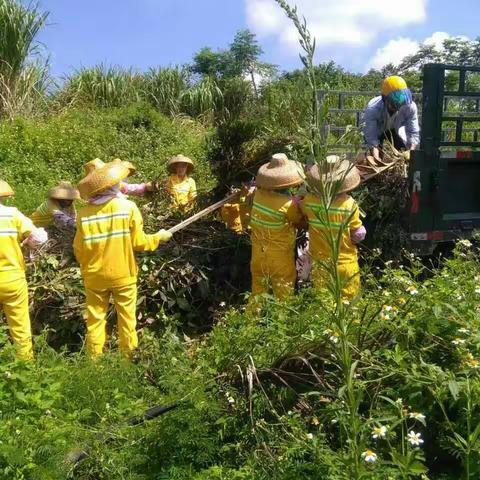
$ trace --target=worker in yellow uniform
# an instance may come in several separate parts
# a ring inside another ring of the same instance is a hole
[[[189,176],[194,169],[193,161],[188,157],[181,155],[177,155],[169,160],[167,168],[170,174],[166,188],[171,200],[171,207],[175,210],[183,212],[187,212],[193,208],[197,193],[195,180]]]
[[[251,205],[255,188],[254,186],[243,185],[239,193],[238,200],[227,203],[220,209],[220,217],[228,229],[239,234],[246,231],[249,228]]]
[[[48,227],[54,225],[62,227],[75,227],[76,211],[74,201],[79,198],[79,193],[69,181],[61,181],[58,185],[49,190],[47,200],[40,205],[32,214],[30,217],[36,227]]]
[[[17,356],[21,359],[29,360],[33,357],[31,328],[29,312],[28,289],[25,273],[25,266],[24,259],[21,249],[22,244],[34,249],[47,241],[48,236],[44,228],[36,228],[30,219],[25,216],[13,207],[8,207],[0,203],[0,304],[5,314],[10,333],[17,350]],[[14,195],[12,188],[4,181],[0,180],[0,200]]]
[[[78,185],[81,197],[89,203],[78,211],[76,235],[74,241],[74,253],[79,263],[86,292],[87,316],[87,349],[92,358],[102,354],[106,338],[106,319],[110,297],[113,297],[117,318],[120,351],[128,357],[138,344],[136,329],[137,267],[134,252],[151,251],[155,250],[161,242],[167,242],[172,236],[165,229],[150,235],[144,233],[142,216],[135,203],[127,199],[120,191],[120,183],[130,174],[126,164],[110,162],[99,168],[92,170]]]
[[[342,296],[347,299],[353,298],[358,294],[360,287],[360,272],[358,260],[357,244],[365,238],[366,231],[361,222],[357,203],[348,193],[357,187],[360,183],[360,176],[358,170],[346,160],[341,160],[339,156],[331,155],[326,158],[325,164],[321,166],[321,173],[318,165],[314,165],[307,173],[307,180],[310,190],[301,202],[301,208],[308,220],[309,230],[310,253],[313,263],[312,280],[316,288],[331,288],[335,277],[335,267],[338,274]],[[330,206],[324,205],[328,198],[332,198]]]
[[[120,190],[124,195],[139,196],[145,196],[146,194],[155,190],[154,186],[152,182],[133,183],[121,182],[120,185]],[[88,175],[92,171],[97,168],[103,167],[105,164],[101,159],[97,158],[90,161],[85,164],[84,167],[85,174]],[[131,162],[122,160],[117,158],[112,161],[114,163],[121,163],[126,166],[129,170],[129,177],[133,175],[136,171],[136,168]]]
[[[257,189],[254,195],[250,219],[252,250],[251,268],[252,282],[252,298],[259,294],[268,293],[271,287],[275,296],[281,300],[293,294],[296,278],[296,272],[294,252],[295,248],[296,228],[302,223],[302,214],[288,189],[299,185],[303,182],[301,165],[296,162],[289,160],[285,154],[274,154],[269,163],[261,166],[256,177],[256,183]]]

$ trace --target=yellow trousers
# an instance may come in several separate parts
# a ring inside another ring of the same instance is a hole
[[[16,346],[18,358],[27,360],[33,358],[31,326],[29,313],[28,290],[27,283],[25,278],[20,278],[12,281],[0,283],[0,303],[4,311],[12,340]]]
[[[351,299],[358,295],[361,286],[359,262],[354,260],[354,262],[344,263],[337,265],[337,270],[342,287],[342,297],[346,299]],[[326,288],[332,280],[330,274],[326,271],[324,266],[315,262],[312,272],[312,280],[315,288],[319,289]]]
[[[252,274],[252,297],[259,294],[268,293],[271,286],[274,296],[281,300],[293,295],[296,278],[296,269],[293,248],[291,253],[286,251],[270,249],[252,245],[251,276]]]
[[[87,335],[86,340],[88,353],[94,358],[102,354],[106,340],[106,323],[110,297],[112,296],[117,316],[117,324],[120,350],[125,356],[129,357],[131,353],[138,345],[138,339],[136,331],[136,315],[137,285],[136,283],[108,289],[95,290],[86,288],[87,317],[86,321],[87,325]]]

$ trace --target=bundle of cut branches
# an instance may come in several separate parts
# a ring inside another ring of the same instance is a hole
[[[384,172],[394,169],[397,175],[400,173],[406,176],[408,162],[410,159],[410,151],[402,152],[398,151],[390,142],[384,142],[381,155],[381,158],[377,159],[366,153],[362,153],[357,156],[355,160],[356,165],[364,182]]]

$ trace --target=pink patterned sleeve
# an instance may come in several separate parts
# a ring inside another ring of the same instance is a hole
[[[363,225],[357,229],[351,230],[350,234],[351,242],[355,244],[359,243],[365,239],[367,233],[365,228]]]
[[[121,192],[126,195],[139,196],[144,196],[146,192],[146,190],[147,184],[145,183],[136,184],[122,183],[121,186]]]
[[[76,222],[75,218],[72,217],[61,211],[56,210],[53,214],[54,220],[57,225],[61,227],[74,228],[76,227]]]

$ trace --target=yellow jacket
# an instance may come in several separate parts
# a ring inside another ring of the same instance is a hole
[[[251,237],[253,246],[261,246],[270,250],[293,252],[296,236],[296,228],[302,221],[302,214],[298,206],[293,203],[291,196],[259,188],[255,193],[250,217]]]
[[[25,216],[14,207],[7,207],[0,204],[0,282],[13,281],[25,277],[25,265],[20,243],[34,231],[35,227],[30,219]]]
[[[36,227],[46,227],[50,226],[54,224],[54,213],[57,211],[61,211],[63,212],[72,218],[75,218],[76,214],[75,206],[73,206],[67,210],[63,210],[53,201],[50,199],[48,199],[40,205],[31,215],[30,217]]]
[[[85,287],[93,290],[117,287],[131,284],[136,282],[138,269],[133,251],[153,251],[158,247],[161,237],[160,233],[149,235],[144,233],[142,216],[135,203],[124,198],[115,198],[102,205],[87,204],[79,210],[77,220],[77,228],[74,243],[74,253],[80,265]]]
[[[360,219],[358,206],[355,200],[349,195],[340,195],[333,200],[327,216],[325,210],[322,206],[321,199],[311,194],[307,194],[301,203],[301,208],[308,220],[309,228],[310,253],[313,259],[326,259],[331,258],[332,254],[331,249],[325,237],[323,232],[328,232],[329,227],[336,236],[342,225],[344,228],[341,236],[338,260],[338,264],[344,264],[358,261],[357,248],[351,240],[351,231],[355,230],[361,227],[362,223]],[[328,219],[329,226],[326,225]]]
[[[190,210],[193,206],[194,201],[196,197],[196,184],[193,178],[186,175],[182,181],[177,175],[170,175],[167,184],[167,190],[171,197],[172,206],[176,209],[186,211]]]

